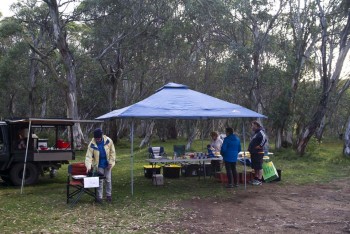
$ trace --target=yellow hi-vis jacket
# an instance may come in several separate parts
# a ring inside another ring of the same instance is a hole
[[[90,170],[93,168],[97,168],[99,163],[99,157],[100,153],[96,142],[94,138],[93,138],[89,144],[87,149],[85,161],[85,165],[88,170]],[[106,153],[106,157],[108,162],[108,164],[112,165],[112,169],[114,167],[116,159],[116,154],[115,147],[112,140],[108,137],[105,135],[103,135],[104,144],[104,148]]]

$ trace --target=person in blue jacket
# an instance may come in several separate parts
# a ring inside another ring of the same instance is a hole
[[[225,186],[228,188],[238,187],[238,175],[236,167],[237,157],[238,159],[238,154],[241,150],[241,147],[240,140],[237,135],[233,134],[233,130],[231,127],[227,127],[229,128],[226,128],[226,136],[224,139],[220,152],[223,158],[226,170],[228,180],[228,184]]]

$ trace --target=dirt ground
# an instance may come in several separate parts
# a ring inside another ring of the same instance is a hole
[[[265,183],[261,186],[246,185],[248,189],[244,190],[244,185],[234,189],[227,189],[232,195],[231,199],[221,200],[192,198],[192,199],[175,205],[182,210],[191,212],[184,212],[184,217],[180,220],[169,223],[164,223],[156,228],[157,232],[162,233],[277,233],[350,233],[350,180],[341,180],[325,184],[301,186],[281,186],[277,183]]]

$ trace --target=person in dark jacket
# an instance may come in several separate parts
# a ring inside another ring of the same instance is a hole
[[[238,187],[238,175],[236,167],[237,157],[238,159],[238,154],[241,150],[241,148],[240,139],[234,133],[233,135],[233,130],[231,127],[227,127],[229,128],[226,128],[226,136],[224,139],[220,152],[223,158],[225,165],[228,180],[228,184],[225,186],[228,188]]]
[[[253,181],[252,182],[253,185],[261,185],[262,183],[262,168],[264,152],[264,147],[267,142],[267,138],[265,133],[262,128],[259,122],[255,121],[254,120],[251,124],[251,128],[253,132],[253,133],[248,149],[249,153],[250,151],[251,159],[251,166],[254,171],[255,175],[255,177]]]

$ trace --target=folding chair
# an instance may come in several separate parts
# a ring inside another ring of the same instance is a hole
[[[166,154],[164,151],[164,147],[160,146],[161,147],[149,147],[148,150],[149,154],[149,158],[155,159],[159,159],[167,155]]]
[[[175,145],[173,146],[174,148],[174,153],[175,153],[177,157],[185,155],[185,145]]]
[[[73,163],[69,165],[68,166],[67,188],[67,204],[71,202],[72,206],[76,204],[84,193],[87,194],[92,197],[96,200],[97,198],[97,187],[90,188],[86,188],[86,186],[84,186],[84,178],[88,178],[87,175],[86,168],[84,163]]]

